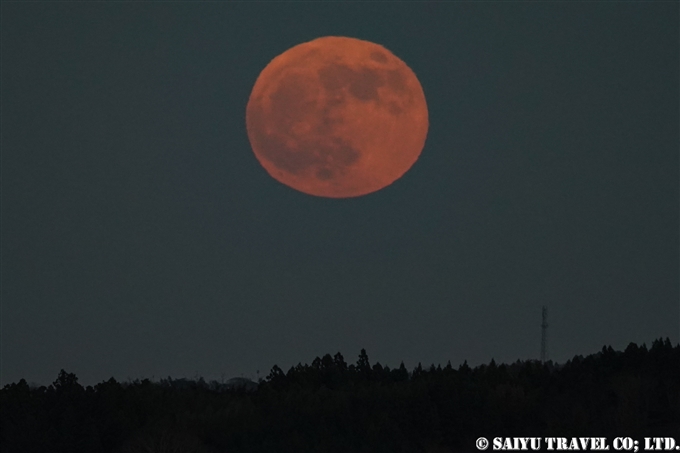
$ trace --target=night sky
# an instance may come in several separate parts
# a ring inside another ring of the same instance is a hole
[[[76,2],[2,3],[2,295],[1,384],[25,380],[49,385],[63,367],[88,385],[107,379],[179,377],[265,377],[275,363],[284,369],[339,350],[351,364],[365,347],[372,363],[413,368],[416,364],[510,362],[540,357],[541,307],[547,305],[549,358],[559,362],[612,345],[616,349],[668,336],[674,344],[680,340],[679,247],[679,6],[677,2],[290,3]],[[417,74],[429,105],[429,133],[421,157],[404,177],[382,190],[356,199],[313,198],[271,179],[252,153],[245,128],[245,106],[259,72],[275,57],[295,45],[323,36],[346,36],[380,43],[404,61]]]

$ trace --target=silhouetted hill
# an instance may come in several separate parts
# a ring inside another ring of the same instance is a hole
[[[657,339],[650,348],[631,343],[623,352],[607,347],[587,357],[577,356],[563,364],[520,361],[510,364],[491,363],[472,368],[465,363],[459,366],[418,366],[409,372],[402,364],[395,368],[371,363],[364,349],[355,364],[347,364],[340,353],[315,358],[310,365],[298,364],[285,372],[275,364],[267,378],[258,384],[240,378],[223,383],[168,378],[156,383],[146,379],[122,384],[113,379],[83,388],[75,375],[62,370],[53,384],[31,389],[24,379],[0,389],[0,450],[4,453],[57,452],[296,452],[431,452],[474,451],[476,437],[515,436],[603,437],[628,436],[642,440],[642,436],[672,436],[680,440],[680,345],[672,346],[669,340]]]

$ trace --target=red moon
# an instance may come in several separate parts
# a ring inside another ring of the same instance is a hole
[[[344,37],[322,37],[293,47],[276,57],[262,70],[253,87],[246,109],[246,127],[250,143],[257,158],[266,171],[278,181],[299,191],[315,196],[336,198],[357,197],[380,190],[400,178],[417,160],[423,149],[428,129],[428,111],[422,87],[412,70],[401,60],[381,45],[357,39]]]

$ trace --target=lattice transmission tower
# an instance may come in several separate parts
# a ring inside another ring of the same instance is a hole
[[[543,305],[542,310],[542,322],[541,326],[542,330],[541,343],[541,354],[540,358],[542,363],[544,363],[548,360],[547,341],[547,329],[548,325],[547,320],[547,307]]]

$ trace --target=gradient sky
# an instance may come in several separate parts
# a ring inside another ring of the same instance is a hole
[[[371,361],[390,366],[445,363],[509,362],[540,357],[541,305],[549,308],[549,357],[559,362],[612,345],[615,349],[664,337],[680,341],[679,246],[679,6],[677,2],[292,3],[74,2],[2,3],[2,299],[1,384],[21,379],[49,385],[62,367],[90,385],[109,378],[180,377],[264,377],[275,363],[284,369],[339,350],[353,364],[364,347]],[[250,148],[245,128],[245,105],[258,74],[273,58],[296,44],[332,34],[380,43],[406,62],[420,79],[429,107],[430,129],[422,156],[406,175],[388,188],[364,197],[340,200],[311,197],[278,183],[261,167]]]

